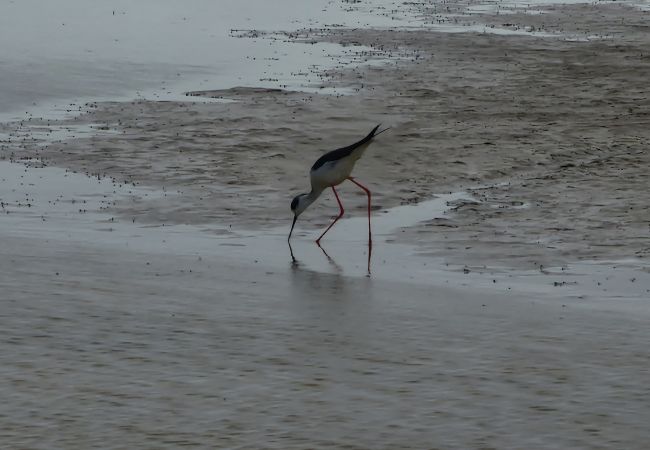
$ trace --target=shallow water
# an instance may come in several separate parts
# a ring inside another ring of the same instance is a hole
[[[343,220],[324,241],[330,260],[313,243],[311,233],[299,232],[293,244],[299,263],[291,263],[284,229],[261,232],[184,226],[154,227],[121,221],[110,213],[96,211],[113,202],[129,202],[146,195],[174,195],[99,180],[53,168],[35,168],[0,162],[0,197],[5,203],[0,221],[3,245],[0,251],[1,312],[0,395],[0,439],[7,448],[177,448],[182,445],[215,448],[475,448],[586,448],[605,447],[644,448],[647,390],[637,378],[647,367],[647,306],[643,296],[624,284],[625,276],[636,273],[635,288],[650,284],[642,272],[599,266],[587,273],[584,266],[549,269],[547,274],[463,271],[434,258],[419,258],[413,248],[386,243],[393,215],[417,221],[425,215],[444,216],[447,203],[463,196],[441,197],[424,207],[406,206],[374,215],[376,230],[372,277],[365,276],[364,218]],[[618,302],[605,301],[605,288]],[[557,280],[577,282],[554,287]]]
[[[162,199],[179,195],[175,192],[125,184],[118,184],[107,178],[91,177],[55,167],[39,167],[37,161],[24,164],[0,161],[0,195],[2,217],[0,231],[16,236],[47,238],[54,232],[64,239],[80,243],[101,242],[100,246],[136,248],[148,253],[155,253],[205,256],[205,248],[212,248],[222,257],[238,262],[250,261],[275,268],[291,266],[312,271],[355,277],[367,277],[367,219],[366,215],[346,216],[331,229],[318,247],[313,243],[320,231],[304,230],[298,220],[292,239],[293,252],[296,259],[293,263],[286,239],[290,223],[286,227],[257,230],[214,224],[209,226],[140,224],[119,215],[119,208],[150,199]],[[450,266],[442,259],[430,254],[418,256],[418,247],[393,243],[396,232],[417,224],[447,218],[451,208],[460,202],[473,201],[465,192],[441,194],[432,200],[372,212],[373,242],[371,264],[371,277],[388,281],[406,281],[427,284],[451,283],[455,286],[471,285],[499,293],[515,288],[523,292],[557,294],[561,297],[627,299],[611,308],[642,307],[650,288],[650,274],[639,270],[641,260],[602,262],[576,262],[563,267],[548,267],[533,271],[524,269],[517,272],[495,266]],[[628,281],[635,276],[634,284]],[[562,289],[548,290],[558,286]]]
[[[87,102],[140,98],[171,100],[185,99],[184,92],[192,90],[227,88],[234,86],[263,86],[320,91],[316,69],[356,62],[356,53],[361,47],[347,47],[326,43],[311,45],[290,43],[285,39],[242,39],[234,37],[233,30],[291,31],[305,27],[321,27],[334,24],[355,26],[388,25],[399,22],[398,18],[377,14],[375,8],[361,8],[352,14],[341,5],[324,0],[304,2],[294,0],[229,2],[200,0],[186,4],[165,0],[97,2],[70,0],[48,3],[28,1],[4,2],[0,16],[0,41],[13,43],[3,48],[3,59],[0,63],[0,122],[36,117],[59,118],[79,110]]]

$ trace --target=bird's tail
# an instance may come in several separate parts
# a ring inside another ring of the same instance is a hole
[[[359,159],[374,137],[388,130],[390,128],[387,128],[378,132],[377,130],[381,127],[381,123],[374,128],[372,130],[367,136],[360,141],[346,148],[350,150],[350,152],[354,154],[354,159]]]
[[[384,129],[377,132],[376,131],[381,125],[380,123],[374,130],[373,128],[372,134],[371,132],[373,138],[384,132],[389,130],[391,128],[389,127],[388,127]]]
[[[374,137],[378,135],[387,130],[389,129],[387,128],[378,132],[376,131],[380,128],[381,124],[379,124],[371,130],[371,132],[365,137],[361,140],[347,147],[346,146],[346,150],[350,150],[351,151],[365,145],[367,146]]]

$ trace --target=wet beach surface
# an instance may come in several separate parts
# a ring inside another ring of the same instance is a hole
[[[364,277],[366,242],[344,236],[363,231],[363,220],[344,221],[340,235],[325,244],[330,260],[304,235],[294,242],[297,264],[289,259],[283,228],[267,234],[214,235],[188,226],[149,227],[116,221],[111,215],[92,211],[108,203],[135,201],[133,197],[152,193],[123,186],[107,197],[82,184],[83,176],[70,174],[59,187],[61,207],[31,205],[38,220],[15,211],[6,214],[0,276],[3,292],[1,369],[4,386],[2,441],[21,448],[203,447],[302,448],[522,448],[643,448],[648,390],[638,379],[647,369],[647,293],[650,277],[641,275],[629,289],[633,268],[614,270],[606,265],[549,270],[546,274],[458,271],[385,240],[393,224],[377,218],[372,277]],[[47,198],[36,178],[26,180],[33,197]],[[30,168],[35,178],[54,176],[61,169]],[[91,210],[80,213],[75,210],[80,202]],[[63,223],[62,229],[53,230],[49,222]]]
[[[519,36],[479,33],[433,33],[425,29],[315,29],[293,33],[292,39],[311,42],[327,40],[374,50],[362,57],[378,63],[359,67],[351,63],[324,72],[317,88],[357,93],[353,95],[326,95],[282,89],[237,88],[194,92],[187,102],[151,101],[92,103],[88,112],[62,125],[96,124],[111,132],[36,146],[15,139],[6,151],[83,172],[180,192],[175,198],[143,203],[138,209],[117,211],[125,217],[157,224],[223,224],[261,228],[283,224],[288,220],[287,204],[294,195],[309,189],[306,168],[323,152],[353,142],[379,122],[392,126],[355,170],[355,175],[372,187],[378,209],[426,200],[436,194],[470,190],[475,200],[458,206],[454,218],[407,229],[398,237],[461,265],[470,259],[481,264],[531,268],[568,263],[574,260],[648,258],[648,208],[643,193],[649,189],[645,169],[649,162],[648,101],[646,77],[650,63],[645,52],[648,34],[637,34],[649,12],[608,4],[558,7],[539,15],[507,15],[509,23],[547,23],[553,37]],[[329,194],[300,219],[318,229],[328,223],[334,200]],[[50,126],[37,120],[7,125],[5,133],[28,133]],[[357,188],[342,185],[351,212],[364,208]],[[586,38],[595,33],[608,38]]]
[[[390,28],[313,27],[287,33],[251,28],[240,39],[306,42],[313,53],[321,43],[346,45],[348,62],[310,69],[308,86],[246,85],[230,89],[196,87],[188,98],[176,91],[168,100],[105,101],[74,105],[82,114],[60,120],[31,118],[0,125],[0,291],[1,377],[0,443],[11,448],[478,448],[646,448],[650,393],[647,386],[649,297],[647,175],[649,129],[647,125],[647,11],[635,4],[513,6],[478,4],[409,5],[409,18]],[[323,240],[326,255],[312,241],[336,211],[334,199],[325,194],[297,223],[292,261],[286,244],[292,196],[307,189],[307,169],[321,152],[350,143],[381,121],[393,129],[375,142],[354,171],[374,192],[372,275],[368,276],[363,193],[351,185],[340,188],[348,216]],[[379,3],[384,19],[392,15],[390,6]],[[349,3],[350,10],[368,8],[365,3]]]

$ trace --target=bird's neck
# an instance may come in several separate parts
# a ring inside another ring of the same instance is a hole
[[[313,203],[320,196],[323,191],[323,189],[313,189],[312,187],[312,189],[307,195],[305,198],[306,205],[305,208]]]
[[[305,194],[301,194],[299,198],[300,198],[298,205],[295,211],[296,215],[300,215],[319,197],[323,190],[314,189],[312,188],[311,192]]]
[[[312,203],[320,196],[323,191],[323,189],[316,189],[312,188],[312,190],[308,193],[307,198],[310,202],[311,203]]]

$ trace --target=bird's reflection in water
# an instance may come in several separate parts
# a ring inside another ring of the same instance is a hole
[[[292,269],[291,273],[293,281],[292,285],[295,289],[296,296],[302,299],[309,298],[315,298],[342,299],[347,297],[346,291],[346,287],[348,280],[343,275],[339,266],[339,271],[331,272],[322,272],[308,268],[297,260],[292,262]]]
[[[320,249],[327,259],[329,263],[334,269],[335,273],[341,274],[344,272],[343,271],[340,265],[332,258],[330,256],[323,247],[319,244],[317,244]]]
[[[343,274],[343,269],[328,253],[318,242],[317,245],[319,249],[320,249],[330,265],[334,269],[334,273]],[[371,277],[372,246],[372,241],[369,240],[368,244],[367,257],[367,271],[366,276]],[[301,263],[295,256],[292,246],[290,242],[288,242],[288,246],[290,251],[292,269],[296,269],[301,268]]]
[[[371,276],[371,270],[372,248],[372,242],[370,239],[368,243],[367,264],[367,271],[366,276],[369,277]],[[343,273],[342,268],[335,262],[333,258],[331,258],[324,248],[319,244],[317,244],[323,253],[327,258],[331,265],[335,267],[338,273]]]
[[[289,244],[291,259],[291,273],[294,281],[293,285],[298,289],[297,293],[302,297],[309,293],[312,294],[330,294],[339,297],[344,296],[346,281],[343,275],[343,269],[334,259],[329,256],[325,250],[320,247],[328,262],[333,272],[324,272],[311,269],[295,257],[291,244]]]
[[[369,240],[368,243],[368,248],[367,267],[367,277],[370,277],[371,275],[371,268],[372,248],[372,240]]]
[[[318,246],[325,257],[331,270],[320,270],[308,267],[308,263],[306,263],[297,258],[290,243],[289,245],[290,255],[291,274],[296,294],[300,297],[311,297],[320,296],[324,294],[329,297],[333,295],[340,299],[346,298],[352,292],[347,292],[350,288],[355,291],[359,286],[359,279],[354,276],[354,272],[347,275],[352,275],[352,278],[346,276],[345,270],[322,246]],[[369,244],[367,261],[368,277],[370,276],[370,266],[372,251],[371,245]]]
[[[319,268],[309,268],[309,261],[302,262],[292,254],[290,275],[291,279],[289,297],[294,306],[292,310],[298,322],[308,334],[302,335],[302,339],[320,342],[327,348],[338,352],[338,346],[364,339],[371,334],[365,332],[367,325],[362,323],[368,311],[373,309],[373,278],[359,277],[359,272],[346,274],[343,268],[321,248],[330,268],[321,264]]]

